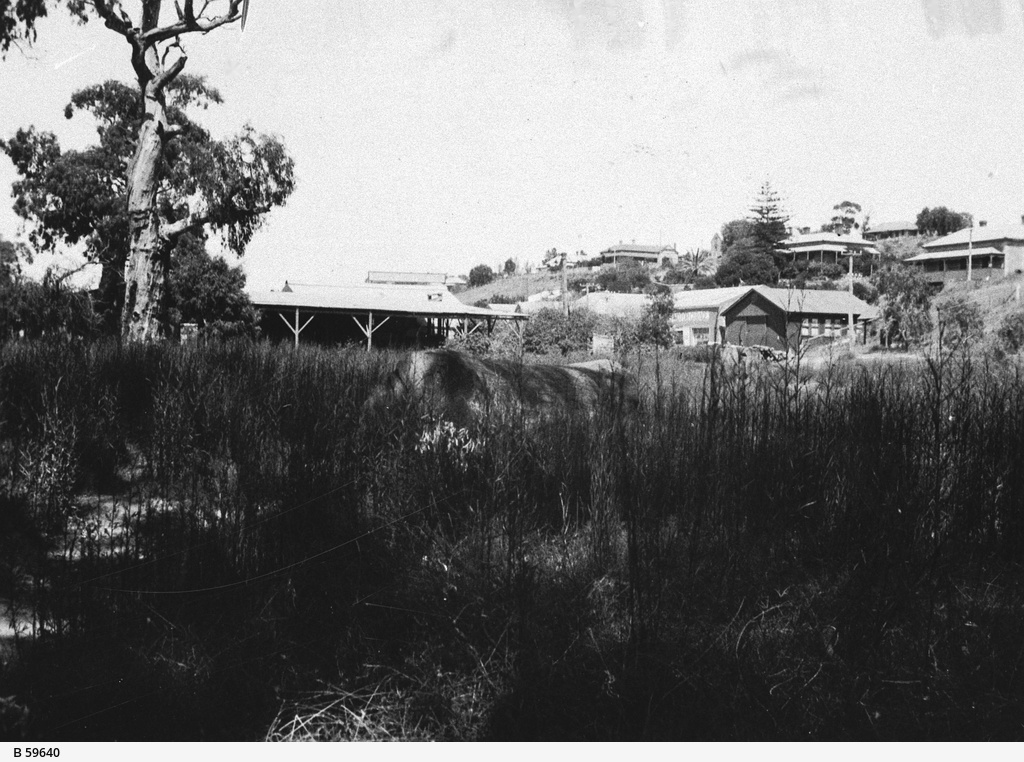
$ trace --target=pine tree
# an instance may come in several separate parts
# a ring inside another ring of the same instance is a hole
[[[788,236],[787,223],[790,219],[783,210],[780,196],[772,188],[770,182],[765,181],[761,187],[754,207],[750,209],[751,215],[749,219],[752,225],[752,236],[753,250],[771,258],[776,270],[782,272],[788,257],[782,243]]]

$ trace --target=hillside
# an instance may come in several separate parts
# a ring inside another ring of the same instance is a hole
[[[992,282],[967,282],[948,284],[934,300],[936,306],[958,295],[979,306],[985,323],[985,334],[993,334],[1007,315],[1024,309],[1024,276],[1019,275]]]
[[[490,284],[465,290],[456,295],[463,303],[471,305],[481,299],[494,300],[495,294],[524,300],[527,296],[547,290],[560,288],[560,277],[558,273],[539,272],[498,278]]]

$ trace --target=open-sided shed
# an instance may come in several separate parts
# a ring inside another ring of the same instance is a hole
[[[266,335],[291,337],[297,347],[302,335],[318,343],[334,343],[364,338],[368,349],[372,348],[376,336],[378,344],[401,346],[424,346],[438,343],[446,337],[459,332],[469,333],[478,330],[492,330],[497,320],[510,320],[518,327],[527,317],[521,314],[500,313],[489,309],[463,304],[443,286],[409,286],[387,285],[332,286],[286,283],[283,290],[251,294],[250,299],[263,316],[262,324]]]

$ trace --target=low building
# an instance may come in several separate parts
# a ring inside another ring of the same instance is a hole
[[[878,250],[867,240],[859,236],[827,232],[800,232],[783,241],[782,245],[796,263],[805,262],[809,264],[834,265],[846,265],[848,255],[878,254]]]
[[[958,231],[924,245],[924,253],[905,260],[907,264],[918,267],[927,281],[933,284],[971,280],[995,280],[1024,272],[1024,217],[1021,224],[994,226],[983,225]]]
[[[674,312],[668,321],[677,343],[687,346],[723,342],[725,326],[722,310],[751,290],[751,285],[723,288],[688,290],[677,290],[674,294]]]
[[[780,350],[796,349],[807,340],[819,337],[847,337],[851,318],[855,329],[866,327],[866,323],[877,316],[878,309],[844,291],[786,289],[754,286],[745,294],[725,305],[720,312],[724,323],[723,343],[751,346],[766,346]]]
[[[664,264],[675,265],[679,260],[679,255],[674,245],[667,246],[659,245],[655,246],[650,245],[625,244],[621,243],[601,252],[601,262],[607,264],[619,264],[627,262],[634,262],[650,266],[656,266]]]
[[[290,283],[286,282],[283,289],[276,291],[250,294],[250,300],[262,315],[261,326],[265,336],[271,340],[290,340],[298,347],[300,340],[322,344],[365,342],[368,349],[375,345],[402,347],[435,346],[451,335],[483,329],[490,331],[498,320],[509,320],[519,326],[526,316],[517,312],[508,313],[464,304],[441,283],[429,286],[381,284],[354,286],[340,286]]]
[[[369,271],[365,282],[369,284],[388,285],[421,286],[444,286],[451,290],[456,290],[467,285],[466,279],[460,276],[454,276],[443,273],[400,271]]]
[[[871,228],[863,232],[863,238],[868,241],[875,241],[901,237],[917,237],[919,233],[916,223],[907,221],[900,221],[884,223],[873,224]]]

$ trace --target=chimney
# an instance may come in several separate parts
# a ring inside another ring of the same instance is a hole
[[[978,224],[978,227],[985,227],[987,224],[987,220],[980,220]],[[1022,221],[1024,221],[1024,218],[1022,218]]]

